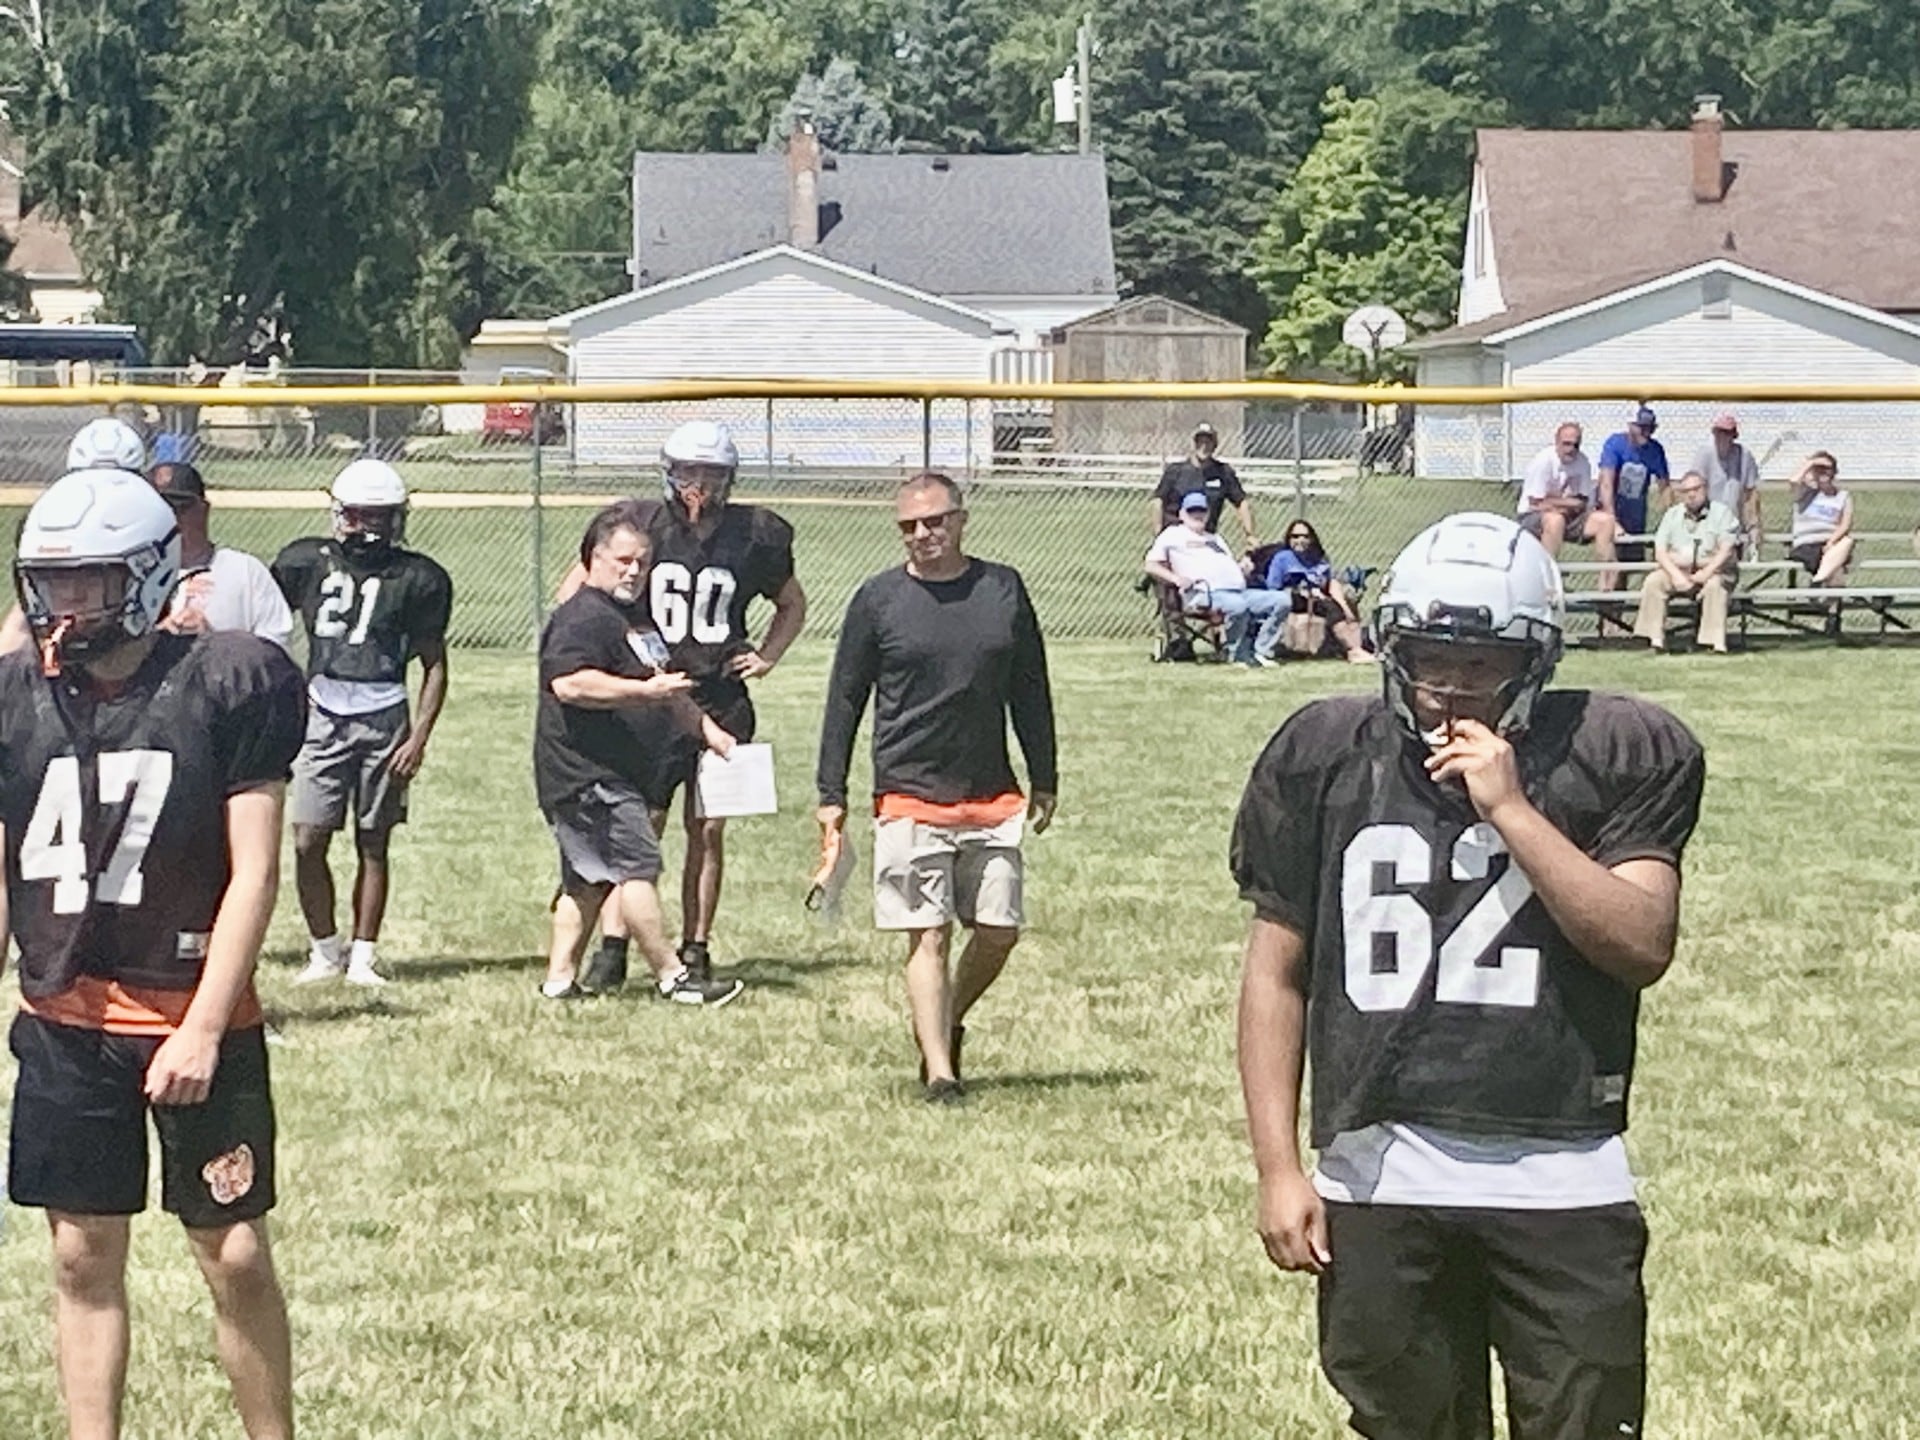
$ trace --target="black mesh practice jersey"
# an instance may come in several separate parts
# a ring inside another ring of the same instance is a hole
[[[209,933],[230,876],[224,805],[231,794],[286,777],[306,730],[305,684],[297,666],[278,645],[244,632],[222,630],[197,637],[162,635],[141,670],[111,699],[94,698],[75,678],[46,679],[30,651],[0,658],[0,824],[4,824],[8,916],[21,953],[21,990],[31,999],[59,994],[84,974],[165,989],[192,989],[199,981]]]
[[[451,578],[437,562],[417,552],[394,546],[371,558],[356,556],[332,538],[310,537],[291,542],[273,561],[271,571],[291,607],[301,615],[309,640],[308,670],[313,675],[354,682],[404,682],[408,661],[424,649],[444,642],[452,601]]]
[[[1635,1049],[1637,993],[1584,962],[1548,915],[1491,824],[1478,820],[1460,784],[1434,784],[1422,768],[1423,753],[1380,698],[1341,697],[1313,702],[1291,717],[1264,750],[1248,782],[1233,832],[1231,869],[1257,914],[1297,931],[1306,941],[1313,1144],[1386,1120],[1533,1137],[1597,1137],[1625,1129]],[[1609,867],[1642,857],[1677,864],[1696,821],[1704,777],[1702,749],[1680,721],[1648,702],[1606,694],[1561,690],[1542,695],[1517,753],[1525,792],[1541,813],[1588,856]]]
[[[703,701],[737,685],[724,675],[726,661],[753,648],[746,621],[749,602],[756,597],[771,600],[794,574],[793,528],[778,515],[757,506],[730,503],[721,508],[717,524],[709,534],[700,535],[677,507],[662,500],[644,500],[647,533],[652,547],[649,594],[652,623],[671,649],[674,668],[697,680]]]

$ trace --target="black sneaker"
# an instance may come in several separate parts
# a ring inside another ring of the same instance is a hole
[[[688,974],[701,984],[712,980],[712,971],[708,943],[704,941],[686,941],[679,948],[678,955]]]
[[[957,1079],[941,1079],[929,1083],[924,1087],[923,1097],[926,1103],[930,1105],[950,1107],[962,1105],[966,1098],[966,1092],[962,1083]]]
[[[625,984],[628,974],[628,961],[624,951],[613,952],[603,949],[594,953],[587,962],[579,977],[578,986],[583,993],[590,996],[617,993]]]
[[[966,1031],[963,1025],[957,1023],[952,1026],[950,1033],[950,1061],[953,1072],[957,1080],[962,1076],[961,1057],[963,1043]]]
[[[680,1004],[713,1007],[723,1006],[738,996],[744,988],[742,982],[737,979],[698,979],[689,967],[667,986],[656,986],[656,992],[664,999]]]

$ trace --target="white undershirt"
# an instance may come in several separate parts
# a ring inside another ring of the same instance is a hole
[[[404,681],[351,681],[316,675],[310,678],[309,695],[314,705],[336,716],[348,716],[372,713],[406,703],[409,695]]]
[[[1580,1209],[1634,1201],[1635,1183],[1621,1135],[1575,1140],[1474,1135],[1397,1122],[1385,1122],[1338,1135],[1320,1154],[1313,1184],[1322,1198],[1357,1203],[1528,1210]]]

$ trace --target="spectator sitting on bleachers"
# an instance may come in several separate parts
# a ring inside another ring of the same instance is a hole
[[[1723,413],[1712,422],[1710,442],[1696,453],[1691,468],[1706,478],[1710,498],[1726,506],[1740,522],[1744,533],[1744,558],[1759,559],[1765,539],[1759,489],[1761,479],[1758,464],[1750,451],[1739,443],[1739,422],[1733,413]]]
[[[1218,612],[1225,624],[1224,647],[1230,659],[1251,666],[1267,658],[1256,651],[1256,622],[1263,622],[1278,610],[1283,596],[1268,590],[1249,590],[1244,572],[1225,541],[1207,529],[1208,496],[1196,490],[1186,495],[1180,505],[1180,522],[1165,528],[1154,540],[1145,557],[1144,568],[1148,575],[1178,592],[1183,609],[1190,614]]]
[[[1854,545],[1852,534],[1853,508],[1850,493],[1837,486],[1838,462],[1830,452],[1815,451],[1791,481],[1793,510],[1788,555],[1809,572],[1813,586],[1838,586],[1844,584]]]
[[[1665,649],[1667,611],[1672,595],[1694,595],[1698,601],[1698,646],[1726,654],[1728,605],[1735,577],[1741,529],[1733,510],[1711,497],[1705,476],[1690,470],[1674,487],[1679,502],[1664,513],[1654,537],[1655,567],[1643,581],[1635,631],[1657,651]]]
[[[1591,464],[1581,449],[1582,429],[1577,423],[1569,421],[1556,428],[1554,444],[1538,453],[1527,465],[1518,510],[1519,525],[1540,539],[1550,555],[1557,555],[1564,541],[1593,544],[1597,558],[1608,568],[1602,572],[1601,589],[1614,589],[1615,536],[1618,532],[1614,516],[1596,507],[1597,487]]]
[[[1261,654],[1274,654],[1278,650],[1289,614],[1323,621],[1352,663],[1373,663],[1373,656],[1365,648],[1359,617],[1347,588],[1335,575],[1314,526],[1303,519],[1295,519],[1286,529],[1283,545],[1274,550],[1263,579],[1267,590],[1290,596],[1291,604],[1282,604],[1267,621],[1255,645]]]

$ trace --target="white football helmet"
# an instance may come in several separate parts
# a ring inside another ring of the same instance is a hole
[[[331,487],[333,534],[343,547],[354,553],[378,552],[402,542],[409,499],[404,481],[392,466],[378,459],[362,458],[347,465],[335,479]]]
[[[14,567],[17,595],[40,648],[44,673],[58,676],[66,662],[82,663],[153,631],[174,589],[181,568],[181,543],[173,510],[145,479],[122,469],[99,467],[68,473],[48,488],[30,508],[20,535]],[[97,599],[86,605],[75,599],[75,588],[85,585],[89,571],[102,575]]]
[[[77,431],[70,442],[66,463],[68,472],[95,469],[116,469],[144,475],[148,448],[139,433],[126,423],[116,418],[102,417],[88,422]]]
[[[1506,516],[1473,512],[1450,516],[1420,533],[1395,559],[1381,589],[1374,616],[1388,702],[1410,732],[1431,744],[1444,742],[1444,728],[1429,732],[1422,727],[1412,696],[1413,684],[1404,643],[1410,640],[1519,651],[1525,656],[1519,672],[1491,695],[1459,697],[1495,702],[1496,730],[1510,736],[1526,730],[1536,698],[1550,678],[1562,652],[1565,623],[1564,585],[1556,564],[1540,541]],[[1453,697],[1429,684],[1426,691]]]
[[[682,424],[669,434],[662,447],[661,459],[668,501],[678,501],[689,517],[697,521],[706,509],[725,505],[738,464],[738,450],[726,426],[716,421],[693,421]],[[714,471],[724,472],[717,481],[711,477]]]

